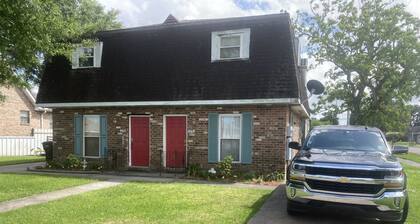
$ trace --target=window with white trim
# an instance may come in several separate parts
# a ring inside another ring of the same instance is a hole
[[[245,29],[212,32],[212,53],[211,57],[212,61],[226,60],[241,59],[248,59],[249,57],[250,30],[249,28]]]
[[[73,69],[82,68],[101,67],[102,47],[102,42],[98,42],[93,46],[86,47],[86,46],[79,47],[74,50],[72,56],[72,67]]]
[[[85,47],[81,49],[81,54],[79,55],[78,60],[79,67],[93,67],[94,65],[94,48],[92,47]]]
[[[100,153],[100,116],[98,115],[87,115],[83,116],[83,140],[84,144],[83,155],[85,157],[99,157]]]
[[[240,162],[241,146],[240,148],[241,134],[241,114],[223,114],[225,115],[220,115],[219,120],[219,134],[220,132],[219,141],[219,154],[220,156],[219,161],[223,160],[227,156],[232,156],[234,162]]]
[[[23,125],[29,125],[30,123],[30,112],[28,111],[20,111],[20,124]]]

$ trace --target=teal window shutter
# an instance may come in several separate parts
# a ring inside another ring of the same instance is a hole
[[[82,156],[83,144],[83,115],[78,115],[77,113],[74,117],[74,154],[78,156]]]
[[[247,164],[251,164],[252,162],[252,134],[253,130],[252,125],[252,120],[253,116],[252,113],[248,112],[244,112],[243,114],[242,112],[242,125],[241,146],[241,163]]]
[[[101,115],[100,118],[100,156],[105,158],[108,156],[108,152],[107,135],[107,116],[105,115]]]
[[[218,161],[219,156],[218,149],[218,133],[219,115],[216,113],[209,113],[208,116],[208,162],[211,163],[217,163]]]

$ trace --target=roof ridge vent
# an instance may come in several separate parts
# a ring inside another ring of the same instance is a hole
[[[164,24],[174,24],[178,23],[178,19],[171,14],[170,13],[163,23]]]

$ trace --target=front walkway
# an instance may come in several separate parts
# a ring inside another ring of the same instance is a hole
[[[110,180],[97,182],[78,186],[56,191],[44,193],[14,200],[2,202],[0,204],[0,213],[8,212],[9,211],[28,206],[33,205],[44,203],[51,201],[56,200],[70,196],[96,190],[103,189],[111,187],[116,186],[124,182],[125,181],[119,180],[114,180]]]
[[[415,162],[413,161],[400,158],[397,159],[402,163],[412,166],[419,168],[420,168],[420,163]]]

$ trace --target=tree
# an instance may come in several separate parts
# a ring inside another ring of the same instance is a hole
[[[350,124],[376,126],[387,131],[398,131],[408,126],[410,117],[410,111],[407,107],[407,103],[412,97],[420,94],[420,81],[419,77],[420,65],[420,50],[419,35],[420,21],[405,10],[405,5],[393,1],[381,0],[362,0],[358,1],[344,0],[311,0],[312,13],[298,13],[297,24],[298,33],[308,39],[308,52],[310,56],[314,57],[317,63],[330,62],[335,66],[325,74],[327,80],[325,95],[321,97],[318,106],[327,110],[333,108],[341,112],[351,111]],[[338,106],[335,102],[341,102]]]
[[[113,10],[106,12],[103,7],[94,0],[23,0],[21,1],[3,1],[0,5],[0,86],[27,86],[32,83],[38,83],[42,69],[43,62],[52,56],[60,54],[69,55],[70,51],[74,46],[74,44],[90,38],[96,31],[118,28],[122,25],[116,20],[117,12]]]
[[[411,119],[410,126],[413,127],[420,126],[420,105],[417,105],[413,106],[411,113]]]

